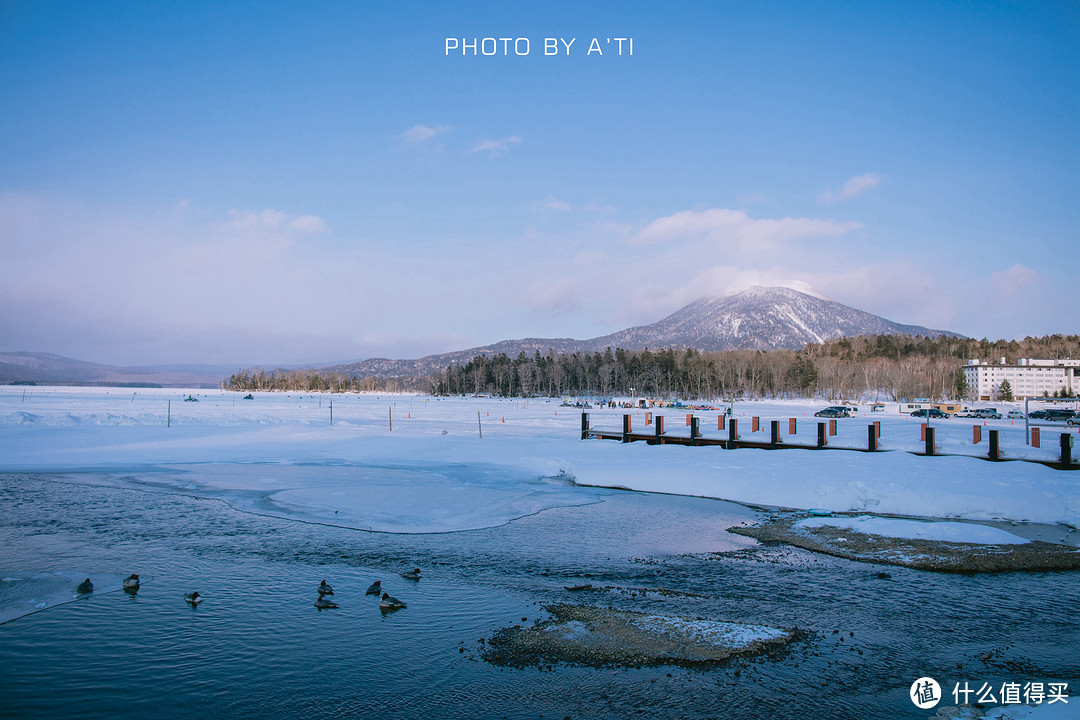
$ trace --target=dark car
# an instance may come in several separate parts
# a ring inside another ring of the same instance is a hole
[[[948,419],[950,415],[936,408],[932,408],[928,409],[919,409],[914,411],[909,415],[912,417],[918,417],[939,418]]]
[[[832,418],[844,418],[851,417],[851,411],[848,407],[840,406],[831,406],[815,413],[815,417]]]
[[[1051,408],[1046,410],[1047,414],[1047,420],[1056,421],[1068,420],[1075,417],[1074,411],[1066,409]]]

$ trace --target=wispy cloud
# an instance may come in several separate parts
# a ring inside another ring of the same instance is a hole
[[[522,137],[515,135],[500,139],[492,139],[480,141],[471,149],[470,153],[485,152],[492,156],[502,154],[508,151],[512,145],[516,145],[522,143]]]
[[[432,140],[450,130],[450,126],[428,126],[419,124],[394,137],[407,147],[414,148],[426,146],[430,145]]]
[[[581,306],[578,285],[570,278],[558,279],[550,278],[535,282],[522,294],[521,300],[524,305],[540,312],[557,314],[570,312],[576,310]]]
[[[231,209],[228,214],[230,219],[226,224],[229,229],[237,231],[275,231],[296,232],[302,234],[311,234],[325,232],[327,228],[325,221],[320,217],[313,215],[293,215],[270,209],[266,209],[259,212]]]
[[[840,236],[864,227],[859,223],[851,221],[841,222],[829,219],[803,218],[755,219],[741,211],[719,208],[700,211],[685,211],[653,220],[633,236],[632,241],[639,244],[660,243],[683,239],[704,238],[712,242],[735,247],[747,251],[761,251],[770,250],[788,242],[814,237]]]
[[[571,209],[570,203],[552,196],[548,196],[544,201],[536,204],[537,209],[559,212],[565,212]]]
[[[991,277],[992,284],[1001,294],[1006,296],[1014,294],[1020,290],[1035,283],[1039,278],[1039,273],[1025,266],[1017,264],[1003,271],[993,273]]]
[[[823,202],[832,203],[845,202],[863,194],[882,183],[883,177],[875,173],[869,172],[851,178],[846,181],[839,191],[834,192],[830,190],[823,192],[818,198]]]

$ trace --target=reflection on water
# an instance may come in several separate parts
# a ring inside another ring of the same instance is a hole
[[[9,571],[55,570],[150,577],[136,596],[107,592],[0,625],[0,717],[115,717],[118,712],[199,717],[261,718],[265,717],[550,718],[871,717],[925,717],[906,697],[911,680],[929,674],[950,690],[955,682],[1043,681],[1080,678],[1080,603],[1077,576],[1058,573],[947,577],[916,571],[865,565],[786,548],[746,550],[747,540],[723,530],[753,513],[736,505],[694,498],[606,491],[598,504],[553,508],[495,528],[450,534],[388,535],[259,516],[214,499],[6,476],[0,485],[0,541]],[[542,603],[586,601],[622,609],[811,629],[812,636],[782,655],[704,670],[613,668],[501,669],[480,660],[481,641],[499,627],[543,618]],[[376,578],[409,608],[383,616],[366,588]],[[339,609],[319,612],[313,606],[320,579],[332,583]],[[584,598],[563,588],[582,583],[613,588]],[[197,609],[182,601],[194,589],[207,598]],[[630,592],[635,587],[680,590],[678,595]],[[419,583],[398,575],[416,565],[424,570]]]

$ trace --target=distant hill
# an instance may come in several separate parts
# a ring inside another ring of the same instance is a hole
[[[21,352],[0,352],[0,384],[77,385],[125,386],[134,387],[178,387],[217,388],[222,378],[237,369],[233,366],[196,365],[166,366],[122,367],[87,362],[47,353]]]
[[[324,370],[359,376],[402,377],[431,374],[454,364],[465,364],[477,355],[496,355],[502,352],[513,359],[523,352],[530,357],[538,350],[543,356],[549,349],[563,353],[584,353],[603,352],[607,347],[634,350],[690,347],[703,352],[743,349],[798,349],[807,344],[840,337],[875,334],[899,334],[935,337],[941,335],[960,336],[952,332],[902,324],[830,300],[787,288],[756,286],[732,295],[698,300],[653,324],[634,327],[587,340],[530,338],[511,340],[455,352],[432,355],[412,360],[371,359],[356,363],[328,366]]]

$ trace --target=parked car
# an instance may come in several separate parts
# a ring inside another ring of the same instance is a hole
[[[1075,417],[1075,412],[1071,410],[1065,409],[1052,408],[1047,410],[1047,419],[1051,421],[1059,421],[1063,420],[1067,421]]]
[[[851,417],[852,415],[851,409],[845,406],[831,406],[815,413],[815,417],[834,418],[844,418]]]
[[[1061,408],[1049,408],[1031,412],[1028,416],[1029,419],[1037,419],[1053,421],[1066,421],[1071,418],[1075,417],[1074,411]]]
[[[1024,412],[1017,410],[1009,410],[1006,417],[1012,419],[1024,419],[1025,417]]]
[[[919,409],[914,411],[909,415],[912,417],[916,417],[941,418],[946,419],[950,418],[950,415],[936,408],[930,408],[928,409]]]
[[[1080,415],[1073,414],[1075,415],[1071,418],[1068,418],[1066,421],[1068,425],[1080,425]]]
[[[987,419],[1001,419],[1002,415],[992,408],[979,408],[979,409],[972,410],[968,417]]]

